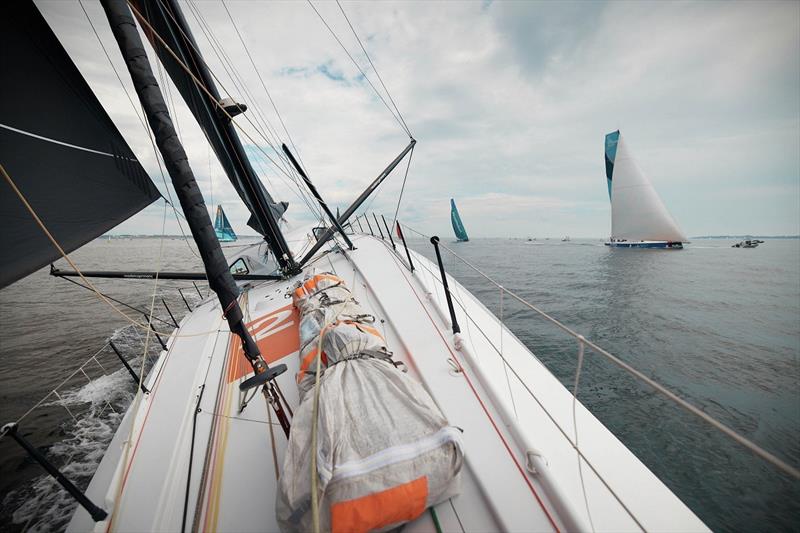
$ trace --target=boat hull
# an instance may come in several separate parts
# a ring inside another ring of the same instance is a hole
[[[615,248],[627,248],[650,249],[682,249],[684,245],[680,242],[660,241],[649,241],[629,242],[625,241],[619,242],[610,241],[605,243],[604,245]]]

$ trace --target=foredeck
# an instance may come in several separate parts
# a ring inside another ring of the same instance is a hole
[[[449,279],[463,333],[454,337],[440,303],[444,301],[435,266],[416,253],[414,273],[383,239],[355,234],[356,251],[333,250],[318,256],[305,272],[331,272],[345,280],[358,302],[373,316],[395,359],[405,362],[411,374],[424,385],[452,425],[463,429],[465,461],[460,495],[435,507],[443,531],[659,530],[696,531],[706,527],[606,429],[577,402],[573,425],[572,396],[517,339],[505,329],[502,359],[495,348],[501,330],[498,320],[453,279]],[[131,408],[88,490],[88,496],[109,510],[110,520],[96,524],[79,508],[69,528],[73,530],[179,530],[278,531],[274,508],[277,484],[287,439],[260,393],[240,411],[243,395],[237,387],[250,371],[231,338],[216,299],[202,303],[181,323],[147,380],[151,393]],[[285,281],[252,284],[243,293],[241,302],[252,331],[268,361],[286,363],[289,370],[277,380],[292,410],[297,407],[298,317],[287,294],[302,275]],[[406,527],[410,531],[435,531],[431,512]],[[578,425],[582,452],[592,465],[580,460],[569,439]],[[506,380],[503,357],[522,379]],[[127,457],[123,444],[132,435]]]

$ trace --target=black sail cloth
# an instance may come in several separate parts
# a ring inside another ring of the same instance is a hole
[[[0,23],[0,162],[59,244],[69,253],[116,226],[159,198],[160,194],[32,1],[19,0],[5,3]],[[16,281],[57,259],[60,255],[6,181],[1,179],[0,188],[0,288]]]

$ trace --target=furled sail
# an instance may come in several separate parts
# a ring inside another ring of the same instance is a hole
[[[616,240],[685,242],[688,240],[667,210],[653,186],[632,155],[624,138],[618,131],[606,135],[606,164],[612,208],[612,238]]]
[[[236,241],[237,237],[227,218],[221,205],[218,205],[214,225],[215,232],[218,240],[221,242],[229,242]]]
[[[468,241],[469,238],[462,222],[455,204],[454,199],[451,198],[451,220],[453,228],[456,238],[460,241]]]
[[[68,252],[72,251],[114,227],[159,198],[160,194],[31,0],[20,0],[5,4],[0,21],[0,73],[0,163],[57,241]],[[6,286],[61,257],[7,182],[0,178],[0,287]]]

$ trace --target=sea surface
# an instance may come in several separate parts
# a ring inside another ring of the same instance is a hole
[[[696,240],[683,251],[619,250],[605,248],[600,240],[538,239],[532,242],[525,239],[475,239],[467,243],[443,242],[486,274],[794,466],[800,466],[800,240],[769,239],[757,249],[732,249],[730,240]],[[43,404],[20,421],[20,432],[85,488],[136,388],[133,379],[123,370],[107,343],[110,338],[137,371],[148,368],[160,347],[152,336],[145,360],[144,340],[91,292],[62,279],[50,277],[46,269],[0,291],[0,424],[16,420],[49,393]],[[579,395],[582,402],[715,531],[800,531],[800,485],[590,351],[586,354]],[[0,530],[61,530],[67,525],[74,502],[8,438],[0,439]],[[160,261],[162,270],[200,270],[200,261],[184,240],[134,239],[97,240],[72,254],[81,269],[154,270]],[[506,296],[502,310],[506,325],[567,385],[572,385],[578,353],[575,341]],[[156,315],[170,323],[162,297],[177,320],[208,291],[204,283],[160,282],[155,301]],[[500,291],[445,250],[444,266],[491,310],[499,315]],[[132,306],[146,310],[153,301],[153,281],[95,280],[96,288]],[[410,246],[433,258],[433,247],[424,239],[409,239]],[[168,325],[156,322],[156,330],[171,331]],[[65,378],[89,361],[64,384]]]

